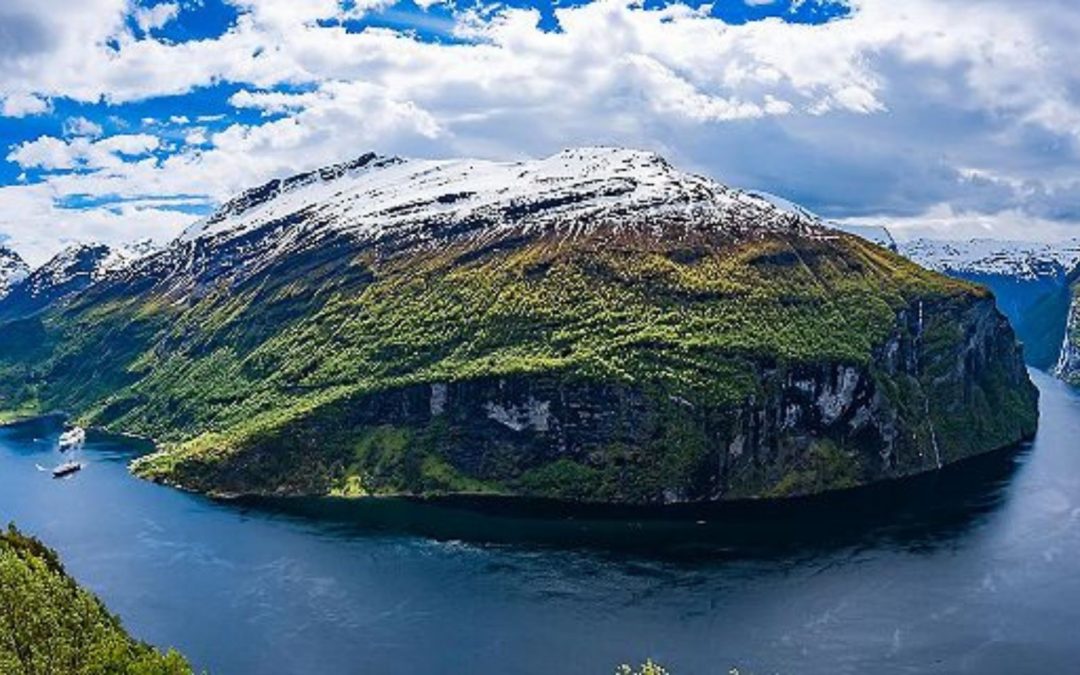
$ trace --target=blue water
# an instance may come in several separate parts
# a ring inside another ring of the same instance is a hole
[[[58,464],[55,422],[0,430],[0,519],[13,521],[59,550],[70,573],[100,596],[136,636],[161,646],[173,645],[213,673],[610,673],[618,662],[657,658],[678,675],[722,673],[734,665],[752,673],[1076,673],[1080,658],[1080,396],[1042,374],[1032,374],[1042,393],[1041,431],[1032,446],[991,456],[924,479],[822,500],[692,511],[568,511],[543,504],[296,501],[219,502],[133,479],[125,466],[138,449],[116,439],[93,437],[79,454],[88,467],[68,480],[54,480],[39,468]]]

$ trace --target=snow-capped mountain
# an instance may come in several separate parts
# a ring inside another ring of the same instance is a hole
[[[999,308],[1008,316],[1025,348],[1025,359],[1031,365],[1042,368],[1050,368],[1059,360],[1071,298],[1071,285],[1080,261],[1080,239],[1051,243],[1001,240],[978,238],[965,240],[944,240],[918,239],[902,243],[900,252],[920,265],[956,277],[986,285],[993,291]]]
[[[160,251],[146,245],[114,249],[101,245],[71,246],[30,275],[0,310],[0,315],[30,312],[108,278],[149,277],[169,295],[181,295],[223,283],[238,283],[286,257],[319,250],[330,240],[345,241],[390,253],[467,241],[478,237],[490,242],[510,236],[552,235],[566,237],[586,236],[602,228],[610,236],[707,231],[733,237],[758,236],[777,231],[829,236],[825,224],[805,210],[723,185],[714,180],[678,170],[654,153],[612,147],[585,147],[565,150],[544,159],[504,162],[471,159],[423,160],[365,154],[355,160],[272,181],[234,197]]]
[[[953,240],[918,239],[906,242],[899,246],[902,254],[925,267],[939,271],[987,275],[1005,275],[1019,279],[1030,280],[1067,273],[1080,263],[1080,238],[1054,243],[981,239]]]
[[[120,273],[131,267],[137,262],[154,254],[162,249],[152,239],[143,239],[110,248],[108,254],[103,257],[92,274],[94,281],[102,279],[110,275]]]
[[[23,281],[30,274],[30,268],[16,252],[0,245],[0,300],[9,293],[12,287]]]
[[[556,230],[573,235],[609,224],[626,229],[664,222],[710,222],[737,230],[750,227],[757,229],[808,227],[814,224],[801,213],[779,209],[765,199],[677,169],[655,154],[627,149],[590,147],[567,150],[544,159],[513,162],[474,160],[413,160],[367,154],[353,161],[266,184],[246,192],[182,234],[180,241],[236,239],[271,224],[293,224],[298,233],[332,230],[370,241],[386,239],[415,244],[478,233],[495,235],[508,231],[523,232]]]
[[[30,274],[19,287],[29,298],[37,298],[78,287],[84,287],[101,276],[102,265],[111,253],[111,248],[102,244],[76,244],[66,248]]]
[[[114,248],[103,244],[74,244],[64,249],[40,267],[26,273],[4,293],[0,293],[0,319],[32,313],[81,291],[93,284],[126,269],[135,262],[157,250],[151,242],[147,240]]]
[[[106,272],[107,249],[74,266],[84,252],[67,252],[35,274],[42,280],[88,283],[77,296],[41,314],[42,348],[19,355],[20,372],[34,375],[16,393],[44,409],[61,407],[94,423],[130,433],[169,434],[177,454],[153,456],[139,466],[143,475],[197,489],[236,494],[428,494],[490,485],[498,493],[604,502],[657,503],[800,495],[925,472],[1030,435],[1037,418],[1036,400],[1011,329],[986,293],[908,264],[805,213],[675,168],[654,154],[615,148],[581,148],[530,161],[412,160],[372,156],[269,183],[239,195],[161,250]],[[821,450],[841,448],[836,480],[807,474]],[[388,428],[411,447],[407,461],[370,431]],[[1003,426],[982,423],[987,402],[1000,408]],[[942,407],[926,403],[951,399],[956,391],[982,392]],[[925,373],[921,363],[943,364]]]
[[[894,252],[899,252],[899,245],[887,228],[882,226],[844,223],[833,221],[826,221],[824,225],[857,236],[877,244]]]

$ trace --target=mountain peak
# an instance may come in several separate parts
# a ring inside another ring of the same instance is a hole
[[[582,233],[603,225],[652,228],[659,223],[691,223],[699,227],[779,229],[815,226],[803,213],[781,210],[766,200],[676,168],[656,153],[625,148],[596,146],[566,149],[542,159],[503,162],[477,159],[422,160],[380,156],[370,153],[349,162],[269,182],[228,201],[214,214],[185,231],[179,241],[233,239],[270,225],[300,228],[296,231],[310,233],[327,229],[370,241],[391,237],[399,241],[421,242],[457,236],[513,230]]]
[[[327,183],[339,179],[349,173],[366,168],[375,168],[402,161],[398,158],[381,156],[368,152],[352,160],[293,175],[284,179],[275,178],[257,187],[246,190],[228,201],[204,221],[194,224],[180,236],[184,239],[195,239],[207,230],[213,230],[213,226],[233,218],[240,217],[262,205],[295,191],[320,183]]]
[[[0,245],[0,299],[7,295],[12,287],[24,280],[30,274],[30,268],[16,252],[9,248]]]
[[[30,274],[25,281],[26,291],[32,298],[51,293],[53,289],[70,285],[84,277],[87,284],[97,276],[101,263],[109,256],[111,249],[106,244],[92,243],[75,243],[66,247]]]
[[[7,249],[0,248],[0,319],[31,314],[72,296],[99,281],[127,269],[137,261],[159,250],[149,239],[115,247],[100,243],[78,243],[70,244],[38,268],[31,270],[17,257],[10,265],[18,274],[6,277],[12,281],[5,287],[4,260],[13,260],[4,256]]]

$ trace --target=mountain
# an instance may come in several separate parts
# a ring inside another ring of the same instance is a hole
[[[80,292],[110,274],[118,273],[139,259],[156,250],[151,241],[143,241],[115,248],[102,244],[78,244],[67,247],[40,267],[31,271],[23,263],[21,275],[15,276],[6,293],[0,293],[0,320],[15,318],[32,314],[54,305]]]
[[[985,239],[954,241],[920,239],[903,243],[901,253],[921,265],[955,277],[986,285],[994,292],[1000,309],[1008,316],[1025,348],[1025,357],[1028,363],[1039,368],[1048,369],[1058,362],[1065,333],[1066,318],[1071,302],[1071,288],[1080,259],[1080,238],[1052,244],[1047,243]]]
[[[0,246],[0,300],[9,293],[12,286],[16,285],[23,281],[30,271],[29,267],[17,253],[8,248]]]
[[[1053,243],[1003,240],[981,238],[964,240],[950,240],[918,239],[906,242],[900,247],[904,255],[930,269],[975,275],[999,275],[1024,280],[1034,280],[1057,276],[1074,268],[1080,263],[1080,238]]]
[[[531,161],[412,160],[374,155],[259,186],[236,197],[164,249],[100,279],[66,301],[0,326],[0,409],[68,410],[85,423],[155,437],[164,449],[135,466],[141,475],[192,489],[217,493],[315,495],[489,493],[622,503],[697,501],[808,494],[915,474],[1019,441],[1035,431],[1038,403],[1011,329],[984,289],[921,268],[890,251],[756,196],[678,170],[654,154],[614,148],[582,148]]]

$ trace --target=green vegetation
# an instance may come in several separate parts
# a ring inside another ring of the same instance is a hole
[[[0,672],[11,675],[181,675],[193,672],[183,657],[171,650],[164,654],[128,636],[117,617],[111,615],[98,599],[78,586],[65,572],[56,554],[37,540],[26,536],[10,525],[6,532],[0,532]]]
[[[652,659],[648,659],[647,661],[637,668],[635,668],[627,664],[623,664],[616,669],[615,675],[669,675],[669,672],[662,666],[655,663]]]
[[[811,494],[825,491],[851,488],[859,485],[859,461],[851,454],[841,450],[831,441],[826,439],[813,443],[804,460],[804,466],[792,469],[766,494],[772,497],[781,497]]]
[[[910,407],[912,420],[924,417],[921,383],[886,383],[890,375],[874,369],[883,344],[897,330],[898,314],[922,302],[929,307],[968,307],[987,297],[979,288],[929,272],[869,243],[847,236],[808,238],[794,234],[739,240],[707,235],[621,241],[603,230],[590,239],[537,238],[511,247],[482,249],[467,243],[383,258],[348,246],[328,246],[229,286],[224,283],[179,300],[153,288],[113,286],[92,290],[72,305],[27,322],[39,336],[20,345],[0,345],[0,411],[68,410],[87,423],[157,438],[167,450],[140,463],[142,474],[210,491],[358,495],[399,493],[490,492],[650,502],[666,492],[704,494],[714,489],[704,481],[719,434],[732,432],[724,413],[769,395],[762,373],[851,365],[879,377]],[[620,429],[644,423],[648,437],[614,438],[584,456],[542,458],[505,443],[479,449],[461,424],[410,413],[428,405],[428,385],[496,381],[538,383],[562,392],[622,397]],[[746,474],[745,494],[760,494],[784,479],[792,492],[812,486],[843,486],[865,477],[828,459],[826,468],[807,466],[791,476]],[[942,335],[942,351],[956,350],[963,335]],[[992,440],[1016,441],[1016,425],[1006,425]],[[963,439],[986,450],[986,437]],[[995,392],[986,406],[1007,396]]]

